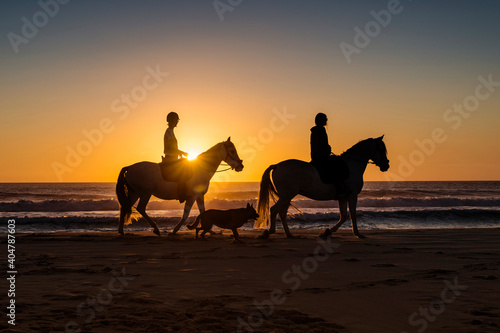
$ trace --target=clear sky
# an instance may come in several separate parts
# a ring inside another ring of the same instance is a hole
[[[355,1],[341,0],[317,1],[265,0],[175,1],[10,1],[0,2],[0,148],[0,182],[115,181],[121,167],[143,160],[160,161],[168,111],[178,111],[181,120],[176,131],[180,149],[199,153],[230,136],[245,164],[244,172],[225,172],[216,180],[239,181],[258,181],[267,166],[288,158],[309,160],[309,136],[316,112],[325,112],[329,118],[328,134],[334,153],[340,153],[360,140],[384,134],[391,164],[390,172],[383,174],[374,166],[368,166],[365,180],[499,180],[500,159],[500,19],[500,2],[493,0],[464,1],[456,0]]]

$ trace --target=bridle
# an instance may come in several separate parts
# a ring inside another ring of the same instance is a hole
[[[238,158],[238,156],[230,153],[228,150],[231,144],[233,143],[228,142],[224,142],[224,146],[226,151],[227,156],[226,155],[226,160],[228,159],[227,157],[229,157],[230,158],[237,163],[238,163],[242,164],[242,160]],[[229,168],[223,170],[217,171],[215,172],[220,172],[227,171],[235,168],[225,161],[226,162],[226,166],[229,166]]]
[[[373,164],[377,166],[377,167],[381,167],[378,163],[373,160],[373,157],[372,157],[365,161],[365,160],[358,159],[347,155],[343,155],[341,156],[352,160],[355,161],[366,164]],[[380,150],[383,143],[382,141],[377,145],[375,154],[376,153]],[[384,162],[388,164],[389,162],[389,161],[386,157],[386,160],[381,162],[382,163]]]
[[[210,170],[202,165],[197,165],[203,170],[209,172],[214,172],[216,173],[228,171],[233,169],[236,167],[233,167],[224,160],[225,164],[220,163],[217,168],[221,166],[226,166],[227,168],[220,170],[216,170],[214,171]],[[226,155],[226,160],[228,156],[236,162],[242,164],[242,160],[229,153],[228,148],[230,147],[229,146],[225,141],[224,146],[227,157]]]
[[[238,163],[242,163],[242,159],[241,161],[240,159],[235,157],[234,155],[230,154],[228,150],[229,146],[227,143],[224,143],[224,147],[226,152],[227,157],[228,157]],[[227,168],[220,170],[216,170],[215,173],[223,172],[228,171],[234,169],[234,167],[233,167],[225,161],[224,162],[226,163],[222,164],[222,163],[218,166],[224,166]],[[202,168],[203,169],[206,171],[210,171],[208,169]]]
[[[383,144],[383,141],[380,141],[377,146],[376,152],[375,153],[379,152]],[[376,165],[377,167],[381,168],[381,165],[373,160],[373,158],[371,158],[372,162],[371,163]],[[389,161],[386,156],[384,161],[379,161],[381,162],[380,164],[384,163],[388,165],[389,163]]]
[[[365,164],[375,164],[376,166],[376,163],[372,161],[370,160],[372,159],[365,160],[367,161],[359,159],[349,156],[345,155],[341,155],[342,157],[350,159],[354,161],[359,162]]]
[[[217,170],[215,171],[216,173],[228,171],[233,169],[233,167],[232,167],[228,164],[227,163],[222,166],[227,166],[227,168],[222,170]]]

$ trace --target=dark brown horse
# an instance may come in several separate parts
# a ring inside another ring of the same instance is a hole
[[[270,215],[270,228],[264,231],[262,237],[266,238],[270,234],[275,233],[277,213],[279,215],[287,237],[292,237],[286,221],[287,212],[292,200],[295,196],[300,195],[316,200],[334,200],[336,193],[335,185],[323,183],[317,170],[312,164],[299,160],[291,159],[272,165],[265,170],[261,180],[258,204],[258,211],[261,217],[256,223],[256,227],[268,227],[268,215]],[[347,220],[347,205],[349,209],[353,233],[358,237],[363,237],[358,230],[356,216],[357,198],[363,187],[363,175],[370,160],[384,172],[389,169],[389,162],[386,147],[382,136],[376,139],[371,138],[359,142],[342,154],[341,158],[345,161],[349,169],[349,177],[346,181],[350,194],[339,198],[340,219],[334,227],[326,230],[324,235],[327,236],[336,231]],[[277,202],[269,210],[270,196]]]
[[[160,232],[156,224],[146,213],[146,207],[152,195],[165,200],[177,200],[177,182],[165,182],[158,163],[148,162],[141,162],[122,168],[117,181],[116,191],[120,207],[119,233],[123,235],[123,226],[130,223],[134,203],[138,200],[137,211],[146,219],[153,229],[154,233],[159,235]],[[192,206],[195,201],[201,214],[205,210],[204,203],[204,196],[208,190],[210,181],[222,161],[224,161],[237,171],[242,171],[243,165],[234,145],[229,139],[217,144],[205,152],[199,155],[195,161],[191,161],[193,171],[193,175],[187,182],[187,198],[185,203],[183,216],[172,232],[176,233],[188,218]]]

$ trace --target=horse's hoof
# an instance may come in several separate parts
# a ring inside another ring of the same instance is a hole
[[[270,234],[269,232],[270,231],[266,229],[266,231],[265,229],[262,235],[257,237],[259,239],[268,239]]]
[[[160,236],[160,231],[158,229],[154,229],[156,230],[153,230],[153,233],[159,236]]]
[[[330,229],[326,228],[325,232],[321,234],[320,235],[319,237],[323,239],[326,239],[331,236],[332,232]]]
[[[356,234],[355,236],[360,239],[364,239],[367,237],[361,234]]]

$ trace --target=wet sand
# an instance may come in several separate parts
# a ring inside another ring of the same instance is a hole
[[[447,230],[412,231],[384,230],[365,232],[367,239],[356,239],[349,231],[340,231],[327,241],[318,239],[319,231],[292,231],[301,238],[288,239],[280,232],[267,240],[256,239],[259,231],[241,231],[243,244],[234,243],[228,232],[211,236],[208,241],[194,240],[194,232],[182,231],[177,237],[156,236],[149,232],[129,233],[122,237],[112,233],[71,233],[16,235],[16,326],[9,325],[5,313],[0,324],[0,332],[325,332],[496,332],[500,330],[500,229]],[[7,236],[3,234],[1,240],[5,252]],[[4,291],[9,289],[4,279]]]

